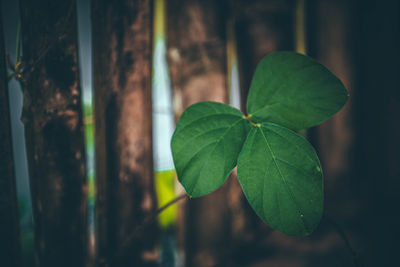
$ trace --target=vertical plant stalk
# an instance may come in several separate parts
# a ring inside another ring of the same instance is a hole
[[[167,32],[168,58],[174,97],[175,113],[177,117],[189,106],[194,103],[207,100],[227,103],[228,99],[227,87],[226,46],[226,15],[227,1],[187,1],[167,0]],[[178,233],[178,241],[185,252],[185,266],[212,266],[220,264],[230,264],[229,248],[225,245],[229,242],[230,234],[230,216],[227,191],[230,186],[226,185],[216,192],[204,198],[190,200],[180,206],[180,218]]]
[[[25,130],[34,216],[35,234],[35,249],[37,264],[44,267],[51,266],[73,266],[80,267],[85,265],[86,233],[86,189],[84,139],[81,104],[81,91],[79,87],[75,3],[74,1],[57,1],[43,0],[35,1],[21,0],[21,16],[23,55],[27,66],[21,80],[24,94],[24,104],[22,120],[25,126]]]
[[[15,64],[17,64],[20,60],[20,53],[21,37],[21,22],[19,19],[17,29],[16,47],[16,53]]]
[[[3,29],[1,13],[2,11],[0,5],[0,226],[0,257],[2,266],[7,267],[15,267],[20,266],[20,247],[18,211],[14,167],[11,135],[10,116],[7,81],[5,53],[3,34]]]
[[[109,263],[113,266],[153,266],[158,258],[156,243],[158,233],[157,222],[153,221],[145,226],[140,236],[126,243],[129,234],[149,215],[156,211],[157,205],[153,181],[152,142],[151,68],[152,56],[152,8],[150,0],[118,1],[97,0],[92,2],[93,31],[94,87],[95,121],[97,190],[98,250],[100,262]]]

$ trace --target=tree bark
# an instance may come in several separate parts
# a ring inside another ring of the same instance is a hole
[[[0,7],[0,226],[0,257],[2,266],[7,267],[13,267],[20,266],[20,247],[19,230],[18,209],[16,192],[16,188],[12,148],[9,103],[8,94],[7,79],[4,43],[2,27],[1,6]]]
[[[151,89],[152,69],[151,65],[152,53],[152,8],[150,0],[118,1],[97,0],[92,2],[95,105],[95,115],[97,162],[97,189],[98,247],[100,261],[113,266],[155,266],[158,258],[155,246],[158,234],[156,221],[147,224],[140,234],[131,236],[135,229],[149,216],[156,211],[157,205],[153,181],[152,146],[152,118]]]
[[[87,194],[86,189],[84,139],[78,69],[76,22],[76,9],[74,1],[57,1],[43,0],[37,1],[21,0],[22,37],[23,51],[25,66],[22,82],[24,97],[23,121],[25,125],[25,130],[32,196],[32,202],[34,213],[36,259],[39,266],[85,266],[86,232],[86,204]]]
[[[167,2],[168,58],[175,103],[175,112],[178,117],[187,107],[196,102],[208,100],[227,103],[227,85],[226,48],[226,1],[181,1],[173,0]],[[184,242],[185,266],[231,266],[229,242],[230,232],[230,215],[228,200],[229,182],[212,194],[198,199],[192,199],[183,204],[181,208],[183,218],[179,226],[180,242]]]

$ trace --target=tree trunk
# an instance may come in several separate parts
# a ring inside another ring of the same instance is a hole
[[[172,0],[167,2],[168,56],[172,85],[173,85],[176,115],[179,116],[187,107],[196,102],[208,100],[227,103],[226,46],[226,1],[182,1]],[[229,187],[227,183],[215,192],[202,198],[189,200],[181,209],[183,220],[180,224],[180,242],[184,242],[185,250],[185,266],[230,266],[229,244],[230,230],[228,195]]]
[[[152,128],[151,86],[152,72],[151,62],[152,44],[152,9],[150,0],[118,1],[97,0],[92,3],[94,59],[95,116],[97,161],[97,189],[98,247],[100,261],[113,266],[155,266],[158,258],[156,247],[157,225],[154,220],[138,233],[134,230],[157,209],[153,180],[152,147]]]
[[[23,35],[23,50],[25,69],[22,79],[22,85],[24,93],[24,102],[23,121],[25,125],[25,129],[34,214],[36,258],[40,266],[85,266],[86,212],[86,190],[84,140],[81,105],[81,91],[79,87],[75,3],[74,1],[57,1],[43,0],[37,1],[21,0],[21,16]]]
[[[20,251],[19,226],[15,179],[12,147],[8,92],[4,47],[2,27],[1,6],[0,7],[0,226],[0,257],[2,266],[7,267],[15,267],[20,265]]]

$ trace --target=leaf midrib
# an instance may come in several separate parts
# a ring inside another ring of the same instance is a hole
[[[303,223],[303,226],[306,231],[309,232],[304,219],[303,216],[300,216],[303,214],[296,200],[290,187],[280,169],[277,163],[276,158],[276,157],[270,146],[268,141],[265,136],[263,131],[262,131],[261,127],[258,127],[267,145],[267,147],[272,156],[273,161],[278,171],[281,178],[285,185],[286,189],[288,192],[300,215],[299,217]]]
[[[278,132],[273,130],[274,129],[268,129],[273,132],[277,135],[281,137],[281,138],[286,140],[288,142],[295,146],[295,147],[301,151],[302,150],[304,150],[306,155],[307,155],[307,157],[313,165],[314,163],[314,161],[313,160],[307,151],[306,151],[302,148],[295,142],[294,142],[291,140],[287,138]],[[298,137],[302,138],[301,136]]]
[[[204,135],[210,134],[210,133],[215,131],[218,132],[219,130],[227,128],[227,126],[222,126],[224,127],[221,127],[210,129],[204,132],[202,132],[194,136],[192,136],[184,143],[180,149],[175,152],[177,155],[183,151],[186,147],[186,145],[192,142],[194,138],[195,139],[198,138]],[[214,142],[209,142],[207,145],[208,145]],[[201,148],[202,149],[204,146]]]
[[[176,134],[179,129],[179,135],[182,135],[182,131],[186,131],[187,127],[191,126],[192,124],[196,124],[198,121],[206,118],[210,118],[210,117],[223,115],[224,116],[231,116],[243,119],[242,117],[236,114],[223,113],[220,113],[216,114],[212,114],[202,117],[196,119],[192,121],[187,124],[182,126],[178,129],[177,127],[176,132]],[[185,142],[185,144],[190,143],[191,140],[198,137],[209,133],[213,131],[225,128],[227,126],[222,126],[224,127],[221,127],[210,129],[204,132],[203,132],[191,137],[188,141]],[[186,146],[182,146],[179,150],[175,152],[175,154],[179,154],[185,147]],[[177,138],[174,133],[173,139]],[[237,121],[233,122],[236,123],[236,122]]]
[[[219,143],[226,134],[235,126],[241,121],[246,120],[245,118],[241,118],[235,122],[229,127],[227,129],[215,142],[212,142],[204,146],[192,156],[189,162],[182,171],[182,175],[184,175],[185,171],[190,164],[190,161],[199,153],[206,147],[212,144],[216,144],[215,145],[210,153],[214,153],[213,152],[218,145]],[[198,177],[192,187],[193,189],[190,193],[192,195],[195,189],[194,189],[197,185],[199,180],[200,180]],[[204,167],[209,160],[209,158],[207,158],[207,159],[203,164],[200,169],[199,173],[199,177]]]

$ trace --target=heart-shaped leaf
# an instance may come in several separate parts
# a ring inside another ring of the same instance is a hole
[[[238,177],[246,197],[253,208],[262,220],[274,228],[288,235],[303,236],[311,233],[320,221],[323,209],[323,184],[321,167],[315,151],[307,141],[291,130],[272,123],[264,123],[251,130],[244,144],[238,160]]]
[[[309,57],[292,52],[278,52],[268,55],[261,61],[257,67],[252,81],[247,103],[247,108],[252,120],[256,122],[272,122],[296,130],[310,127],[320,123],[336,113],[346,102],[348,93],[339,79],[334,76],[328,69]]]
[[[172,138],[171,145],[174,162],[178,178],[189,196],[198,197],[210,193],[215,190],[223,184],[232,170],[236,165],[238,156],[251,126],[242,113],[238,110],[225,104],[212,102],[201,102],[191,106],[182,114]]]

